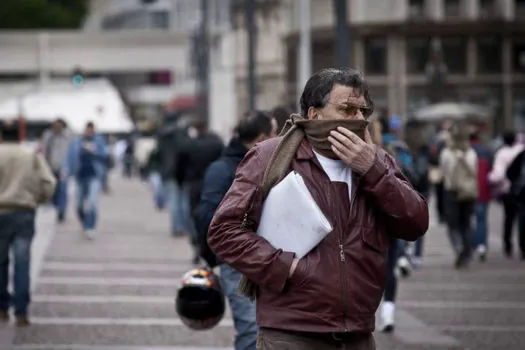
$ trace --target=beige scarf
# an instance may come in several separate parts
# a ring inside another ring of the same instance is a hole
[[[357,134],[360,138],[364,140],[365,130],[370,122],[363,120],[351,120],[347,119],[335,120],[308,120],[300,115],[294,114],[287,121],[280,134],[282,138],[274,151],[266,168],[263,177],[262,187],[264,200],[272,188],[288,175],[294,157],[302,141],[306,137],[313,149],[327,157],[338,159],[331,149],[331,145],[328,139],[330,132],[340,126],[344,127]],[[257,285],[243,276],[239,285],[239,292],[248,297],[253,301],[257,293]]]

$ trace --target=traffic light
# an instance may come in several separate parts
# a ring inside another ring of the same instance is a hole
[[[80,86],[84,84],[85,80],[85,76],[83,72],[80,68],[75,68],[72,75],[71,79],[74,86]]]

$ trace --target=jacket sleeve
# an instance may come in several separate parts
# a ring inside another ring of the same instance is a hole
[[[207,243],[207,233],[214,214],[225,195],[231,185],[232,181],[229,170],[223,161],[218,161],[211,164],[207,170],[204,179],[199,203],[194,213],[195,225],[198,235],[198,239],[201,256],[212,268],[217,264],[216,258]]]
[[[101,160],[106,161],[109,155],[109,150],[108,146],[106,142],[102,136],[98,136],[96,140],[96,148],[94,152],[94,155]]]
[[[490,182],[495,184],[500,183],[505,180],[507,167],[506,169],[506,167],[504,154],[502,150],[498,150],[495,155],[491,170],[489,174],[489,180]]]
[[[423,196],[414,190],[395,163],[394,159],[383,151],[378,149],[375,162],[371,168],[362,178],[364,192],[373,198],[375,204],[384,215],[386,221],[385,225],[388,229],[387,232],[390,236],[409,241],[413,241],[424,235],[428,229],[429,223],[429,216],[427,203]]]
[[[230,180],[227,175],[228,170],[224,164],[220,161],[211,164],[207,170],[204,178],[198,210],[194,213],[199,226],[202,227],[202,232],[207,232],[215,212],[231,185]]]
[[[50,138],[50,134],[49,130],[46,130],[43,135],[41,139],[40,144],[38,148],[39,153],[43,154],[45,156],[48,146]]]
[[[37,200],[39,204],[47,202],[51,199],[54,193],[56,184],[56,179],[46,161],[41,154],[35,154],[36,172],[40,186],[40,193]]]
[[[281,293],[288,279],[290,267],[294,257],[294,253],[275,248],[267,241],[256,234],[258,223],[261,215],[263,198],[260,186],[265,168],[265,164],[261,160],[256,147],[250,150],[238,167],[234,182],[216,211],[210,226],[208,234],[208,242],[210,247],[222,261],[232,266],[262,288],[275,293]]]
[[[72,173],[74,170],[76,166],[77,158],[76,159],[77,155],[76,153],[78,152],[77,147],[78,142],[76,139],[72,139],[69,144],[67,152],[66,158],[64,161],[62,168],[62,173],[66,176],[68,177],[73,175]]]

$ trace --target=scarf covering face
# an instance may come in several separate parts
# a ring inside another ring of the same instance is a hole
[[[294,120],[297,127],[303,130],[307,139],[314,150],[321,154],[333,159],[338,159],[337,155],[332,150],[332,145],[328,139],[330,132],[337,129],[337,127],[343,127],[351,131],[363,140],[364,140],[365,130],[369,123],[367,120],[352,120],[348,119],[334,120],[304,120]]]
[[[280,134],[282,138],[273,153],[265,170],[262,183],[262,189],[264,200],[271,189],[287,176],[291,169],[291,165],[299,146],[305,137],[314,149],[326,156],[334,159],[338,159],[331,149],[331,144],[328,140],[329,133],[340,125],[357,134],[360,138],[364,140],[365,131],[369,122],[364,120],[308,120],[300,115],[291,115]],[[253,282],[243,276],[239,285],[239,292],[248,297],[253,301],[256,297],[257,293],[257,285]]]

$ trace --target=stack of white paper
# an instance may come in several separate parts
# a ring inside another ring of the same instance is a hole
[[[264,203],[257,234],[263,237],[276,248],[295,253],[297,258],[302,258],[323,240],[332,230],[331,225],[311,195],[302,177],[297,173],[292,171],[279,183],[271,189]]]

